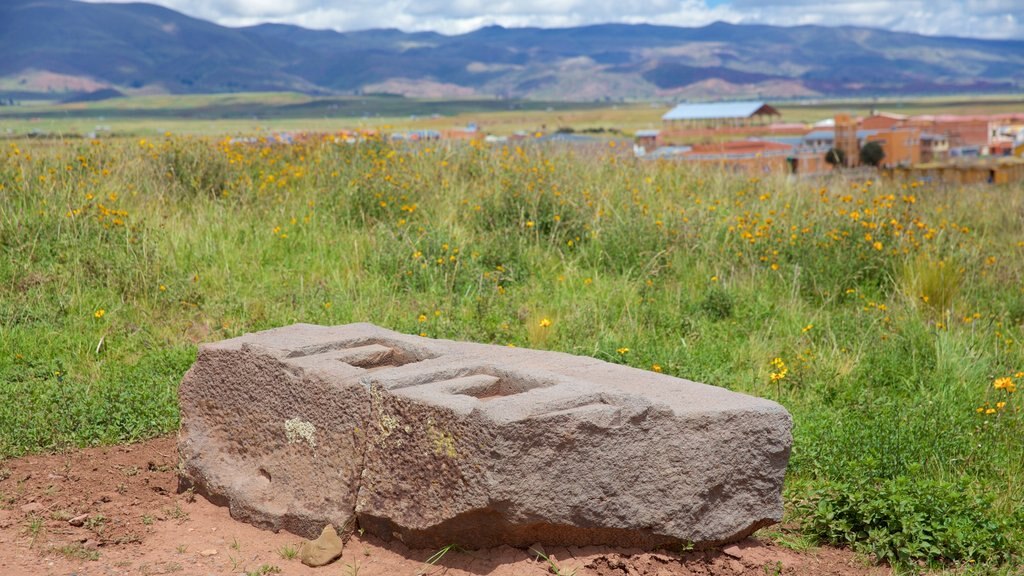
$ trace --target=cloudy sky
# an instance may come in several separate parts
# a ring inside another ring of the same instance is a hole
[[[225,25],[239,26],[265,22],[291,23],[311,28],[346,30],[392,27],[408,31],[430,30],[451,34],[467,32],[486,25],[558,27],[610,22],[636,23],[641,22],[686,26],[701,26],[718,20],[736,23],[858,25],[929,34],[1011,39],[1024,38],[1024,0],[144,0]]]

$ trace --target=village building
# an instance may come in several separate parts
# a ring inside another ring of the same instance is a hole
[[[981,116],[910,116],[881,112],[860,119],[843,113],[809,127],[774,122],[780,115],[775,108],[762,102],[734,102],[715,104],[681,104],[663,115],[663,129],[637,131],[633,149],[636,156],[651,159],[669,159],[718,166],[730,171],[755,175],[779,171],[794,174],[822,174],[834,168],[826,159],[830,150],[840,150],[844,168],[860,166],[861,149],[868,143],[877,143],[885,153],[878,166],[892,175],[898,169],[926,166],[933,171],[946,168],[943,162],[956,161],[957,170],[944,173],[956,181],[1015,182],[1022,169],[1015,164],[993,164],[980,160],[997,156],[1024,158],[1024,114]]]
[[[885,154],[880,166],[885,167],[913,165],[921,162],[921,147],[920,130],[916,128],[894,128],[882,130],[866,137],[866,143],[873,142],[880,144]]]
[[[899,126],[906,121],[908,117],[903,115],[884,113],[876,113],[860,121],[860,128],[867,130],[888,130]]]
[[[949,158],[949,141],[948,137],[942,134],[924,133],[921,136],[921,162],[925,163],[943,161]]]
[[[781,116],[778,110],[764,102],[754,101],[739,102],[680,104],[662,116],[662,120],[669,128],[690,127],[712,128],[725,127],[738,127],[768,124]]]

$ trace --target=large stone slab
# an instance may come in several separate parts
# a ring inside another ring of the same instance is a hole
[[[738,540],[782,517],[781,488],[791,446],[791,417],[779,404],[690,381],[568,354],[424,338],[396,333],[366,323],[329,327],[298,324],[203,346],[180,387],[182,484],[229,508],[234,518],[313,539],[328,522],[344,533],[357,527],[385,539],[398,539],[413,547],[439,547],[454,543],[464,547],[604,544],[649,548],[687,543],[702,547]]]

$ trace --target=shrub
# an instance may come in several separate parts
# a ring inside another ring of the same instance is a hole
[[[825,159],[828,164],[835,166],[842,167],[846,165],[846,154],[844,150],[836,148],[830,148],[825,155]]]
[[[955,483],[900,476],[893,479],[862,478],[849,482],[836,482],[810,491],[806,499],[798,501],[795,507],[806,534],[836,545],[846,545],[899,567],[922,561],[935,565],[967,561],[1008,561],[1021,550],[1021,543],[1012,538],[1012,531],[1020,527],[1020,514],[1008,518],[992,513],[992,497],[963,482]]]
[[[860,160],[862,164],[873,166],[878,166],[885,157],[885,153],[882,145],[877,142],[868,142],[860,149]]]
[[[715,286],[709,290],[700,304],[700,309],[713,320],[722,320],[732,317],[734,305],[734,300],[731,294],[723,288]]]

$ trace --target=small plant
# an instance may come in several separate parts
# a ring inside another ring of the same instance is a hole
[[[579,568],[574,569],[570,572],[564,572],[562,568],[549,556],[542,551],[535,548],[530,550],[540,559],[548,563],[550,572],[556,576],[575,576]]]
[[[53,552],[59,554],[70,560],[80,560],[95,561],[99,559],[100,555],[98,551],[86,548],[80,543],[74,543],[50,549]]]
[[[106,523],[108,519],[102,514],[96,514],[98,515],[89,516],[85,521],[84,526],[88,529],[95,531],[100,531]]]
[[[254,570],[245,572],[245,576],[264,576],[268,574],[279,574],[282,572],[281,568],[275,565],[263,564],[258,568]]]
[[[426,573],[428,566],[435,566],[449,551],[458,550],[458,546],[454,544],[450,544],[441,548],[427,559],[422,567],[417,573],[418,576],[421,576]]]
[[[180,524],[188,520],[189,520],[189,513],[183,510],[179,502],[175,502],[174,506],[165,509],[164,512],[168,517],[177,520]]]
[[[358,561],[354,561],[353,563],[347,564],[345,565],[346,571],[345,570],[346,576],[358,576],[360,569],[360,565]]]
[[[231,544],[229,546],[232,550],[240,551],[240,544],[236,537],[234,537]]]
[[[154,516],[146,514],[141,517],[142,524],[148,526],[153,524],[155,519]]]
[[[180,554],[183,554],[187,552],[188,546],[184,544],[179,544],[176,548],[176,552]]]
[[[50,516],[53,520],[61,521],[65,521],[69,520],[75,516],[71,511],[66,509],[63,509],[52,512]]]
[[[43,517],[36,515],[30,515],[25,525],[24,532],[31,537],[30,547],[33,547],[39,537],[41,537],[45,530],[45,523]]]
[[[283,545],[278,551],[279,556],[283,559],[288,560],[293,560],[298,556],[298,552],[297,548],[291,545]]]
[[[734,305],[734,300],[731,294],[723,288],[716,286],[709,290],[700,304],[700,308],[710,319],[718,321],[728,319],[733,315]]]
[[[788,528],[776,526],[777,527],[766,528],[759,531],[755,534],[754,538],[769,540],[778,546],[798,552],[805,552],[815,547],[814,539],[798,530],[788,529]]]

